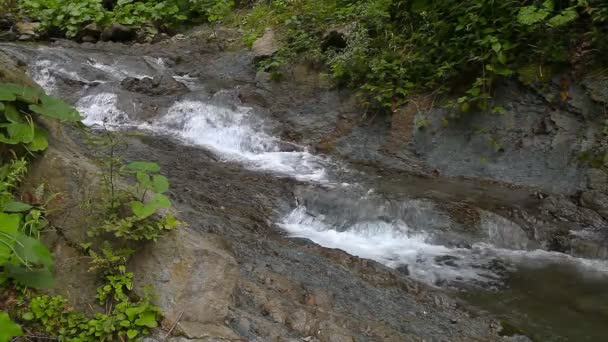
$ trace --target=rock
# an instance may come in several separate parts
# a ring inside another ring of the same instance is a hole
[[[582,206],[593,210],[600,214],[603,218],[608,220],[608,194],[595,190],[584,192],[581,196],[581,204]]]
[[[85,36],[80,39],[82,43],[91,43],[93,44],[97,42],[98,40],[98,39],[92,36],[86,35],[88,36]]]
[[[166,321],[170,326],[181,316],[176,329],[189,338],[205,338],[212,337],[232,339],[239,336],[223,325],[229,309],[233,304],[233,293],[238,275],[237,263],[223,239],[213,234],[197,234],[183,227],[164,237],[155,244],[148,244],[133,257],[130,268],[136,270],[135,277],[136,291],[142,294],[146,285],[151,286],[157,297],[154,302],[161,307]]]
[[[40,23],[32,22],[34,23],[26,22],[20,22],[15,24],[15,29],[19,34],[33,37],[37,37],[38,36],[37,31],[40,26]]]
[[[94,23],[90,24],[85,26],[80,33],[80,41],[83,42],[94,43],[98,41],[101,36],[102,32],[101,28],[98,24]]]
[[[254,55],[254,59],[257,60],[268,58],[275,54],[279,49],[279,44],[277,40],[275,32],[272,28],[267,28],[263,36],[258,39],[253,43],[252,50]]]
[[[14,41],[17,39],[17,35],[14,32],[10,31],[6,31],[4,32],[0,32],[0,41]]]
[[[135,37],[135,31],[131,28],[127,26],[118,23],[114,23],[104,29],[100,36],[101,41],[105,41],[124,42],[133,40]]]
[[[122,88],[128,91],[152,96],[165,95],[175,95],[187,92],[188,88],[183,84],[168,76],[159,76],[152,78],[146,77],[139,79],[140,78],[129,77],[125,78],[121,83]]]
[[[602,170],[598,169],[589,169],[587,173],[588,185],[590,189],[596,190],[604,192],[608,192],[608,173]]]

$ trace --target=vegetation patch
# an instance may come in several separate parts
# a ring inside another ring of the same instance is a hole
[[[600,63],[608,48],[605,37],[608,32],[608,3],[602,0],[534,0],[520,1],[466,0],[462,1],[440,0],[329,0],[325,1],[303,0],[259,1],[239,23],[245,33],[245,41],[250,44],[263,34],[265,27],[274,27],[283,37],[283,48],[272,58],[263,62],[259,67],[273,73],[280,72],[282,64],[296,60],[312,62],[324,66],[337,85],[350,87],[358,90],[366,107],[389,111],[405,103],[410,95],[423,92],[436,92],[450,95],[454,100],[448,104],[463,111],[488,109],[495,81],[500,78],[519,76],[527,82],[547,80],[548,71],[579,63]]]
[[[40,240],[41,232],[48,228],[56,228],[46,219],[47,207],[58,195],[48,192],[43,183],[24,199],[19,196],[20,184],[27,172],[29,161],[48,148],[48,133],[41,124],[47,120],[66,122],[79,122],[81,114],[61,100],[44,94],[40,89],[13,84],[0,84],[0,251],[0,296],[3,300],[0,305],[0,342],[6,342],[24,334],[40,338],[64,341],[135,341],[143,339],[158,323],[161,313],[159,308],[151,304],[149,293],[140,298],[132,293],[134,273],[127,271],[126,265],[134,250],[122,248],[115,251],[108,240],[101,246],[93,246],[89,243],[82,244],[81,251],[91,257],[89,272],[97,272],[101,284],[95,298],[104,312],[90,316],[74,311],[65,297],[41,295],[37,290],[55,286],[53,254]],[[92,236],[107,235],[113,242],[121,245],[130,240],[157,240],[164,232],[176,228],[179,222],[169,212],[172,205],[165,193],[169,190],[169,182],[160,172],[160,165],[148,162],[126,162],[114,155],[117,142],[109,132],[95,137],[98,149],[110,148],[98,162],[102,167],[101,176],[104,195],[99,203],[94,203],[106,218],[96,227],[89,227]],[[134,184],[129,186],[131,176]]]

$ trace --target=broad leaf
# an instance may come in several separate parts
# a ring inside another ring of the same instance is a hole
[[[4,266],[6,271],[6,275],[21,284],[29,287],[38,288],[51,288],[55,285],[55,281],[52,274],[50,270],[46,268],[34,270],[30,270],[20,265],[6,264]]]
[[[28,106],[31,111],[41,115],[61,120],[62,121],[80,121],[82,118],[77,110],[60,99],[46,95],[41,96],[41,104],[35,104]]]
[[[53,264],[53,260],[52,255],[45,245],[38,240],[27,236],[22,234],[17,237],[17,243],[15,246],[15,251],[20,258],[28,262],[28,264],[42,265],[50,268]]]
[[[13,104],[9,103],[8,102],[5,106],[5,115],[8,120],[9,121],[15,123],[24,123],[25,121],[22,116]]]
[[[158,193],[163,193],[169,190],[169,183],[166,177],[165,177],[161,175],[154,175],[152,180],[153,190]]]
[[[127,331],[127,336],[129,339],[133,339],[134,338],[138,335],[138,331],[136,330],[131,329]]]
[[[38,103],[41,95],[42,95],[40,90],[27,86],[20,85],[9,83],[0,84],[0,100],[3,100],[4,95],[5,100],[12,101],[19,100],[27,103],[32,104]]]
[[[0,212],[0,232],[13,236],[17,235],[20,225],[22,217],[22,214],[9,214]]]
[[[29,150],[34,152],[46,150],[48,147],[48,132],[42,128],[40,127],[35,127],[34,134],[34,136],[32,142],[26,146]]]
[[[134,201],[130,203],[131,208],[133,212],[139,219],[143,219],[148,217],[154,214],[158,209],[163,208],[170,208],[171,204],[170,200],[164,195],[157,193],[152,199],[151,201],[145,204],[138,201]]]
[[[10,201],[4,205],[4,206],[3,212],[14,213],[24,212],[28,211],[33,208],[31,205],[22,202],[14,201]]]
[[[135,322],[136,325],[150,327],[148,328],[153,328],[157,326],[156,314],[153,312],[147,311],[149,312],[144,312]]]
[[[0,101],[14,101],[16,100],[16,96],[12,87],[6,84],[0,84]]]
[[[34,128],[33,124],[27,123],[12,123],[7,126],[7,130],[9,134],[10,139],[19,141],[21,143],[29,143],[33,141],[34,135]]]
[[[22,336],[23,334],[21,327],[15,323],[11,321],[10,317],[9,317],[8,313],[4,312],[0,312],[0,342],[6,342],[11,341],[13,337]]]

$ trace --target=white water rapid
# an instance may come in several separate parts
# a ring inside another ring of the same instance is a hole
[[[84,117],[84,123],[91,126],[97,125],[134,127],[174,137],[184,143],[203,147],[212,151],[225,161],[242,163],[245,167],[312,182],[325,183],[329,182],[328,169],[329,161],[308,151],[304,148],[286,143],[268,133],[263,120],[250,108],[208,100],[178,98],[169,108],[162,109],[158,117],[151,120],[141,120],[131,117],[120,108],[120,93],[109,90],[100,91],[86,85],[75,102]],[[280,220],[279,224],[290,236],[307,238],[325,247],[341,249],[353,255],[374,260],[391,267],[397,268],[406,265],[410,276],[430,284],[436,284],[445,281],[479,282],[486,283],[495,281],[501,276],[488,264],[497,258],[507,260],[510,265],[522,262],[543,264],[557,262],[573,264],[597,272],[606,272],[608,268],[606,262],[574,258],[564,254],[539,251],[511,250],[496,248],[487,244],[478,244],[468,248],[453,248],[429,243],[428,236],[422,233],[415,233],[403,222],[363,221],[339,228],[326,221],[324,217],[311,215],[304,206],[299,206]],[[147,76],[138,71],[130,71],[125,67],[90,60],[77,66],[68,61],[60,62],[41,59],[31,65],[30,73],[35,80],[50,93],[55,93],[58,82],[58,76],[87,84],[119,81],[129,76],[139,78]],[[184,82],[192,92],[202,89],[195,78],[187,76],[173,76],[176,80]],[[88,79],[74,70],[93,69],[91,75],[102,75],[104,80]],[[158,69],[164,68],[164,61],[156,59],[154,63]]]

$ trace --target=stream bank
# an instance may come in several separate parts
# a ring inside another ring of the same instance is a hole
[[[143,276],[137,283],[154,285],[170,326],[184,310],[180,331],[190,339],[272,341],[306,340],[335,341],[459,341],[508,339],[498,335],[500,323],[452,298],[454,291],[480,288],[502,292],[521,264],[538,263],[544,269],[553,262],[573,268],[566,276],[575,279],[581,270],[602,273],[603,261],[571,258],[567,254],[525,251],[542,248],[595,259],[606,258],[604,243],[597,237],[606,222],[601,216],[571,202],[569,191],[555,192],[538,184],[508,186],[492,180],[447,178],[407,150],[387,153],[384,147],[394,125],[382,117],[363,120],[350,93],[329,88],[310,69],[297,67],[290,82],[274,83],[252,68],[252,54],[245,50],[219,50],[195,35],[187,40],[131,47],[127,52],[121,44],[81,44],[59,42],[53,46],[3,45],[1,49],[27,65],[33,78],[48,90],[75,103],[86,117],[85,123],[142,130],[143,134],[127,135],[128,147],[124,153],[128,160],[144,159],[160,162],[172,182],[171,196],[188,228],[148,248],[134,259],[132,266]],[[87,146],[79,143],[79,152],[61,162],[73,173],[88,156]],[[82,186],[82,180],[58,178],[55,183],[71,186],[70,194]],[[574,323],[570,328],[570,341],[581,336]],[[589,291],[582,285],[571,296]],[[581,308],[582,318],[595,309]],[[57,160],[50,153],[42,164]],[[570,229],[585,233],[570,237]],[[538,284],[553,278],[533,278]],[[495,299],[478,302],[482,308]]]

